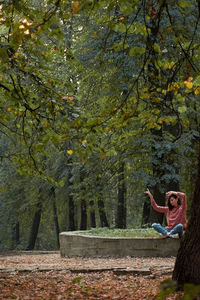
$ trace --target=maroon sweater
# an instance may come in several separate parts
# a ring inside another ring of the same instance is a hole
[[[182,204],[177,206],[170,210],[168,206],[158,206],[153,198],[151,201],[152,206],[156,211],[161,212],[166,214],[167,222],[168,226],[166,228],[170,230],[175,226],[178,224],[182,224],[186,229],[186,217],[187,201],[186,196],[184,193],[178,192],[177,195],[178,196],[182,198]]]

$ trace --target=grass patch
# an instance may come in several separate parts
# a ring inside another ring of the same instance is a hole
[[[84,235],[94,236],[107,237],[134,237],[132,238],[141,237],[158,237],[159,235],[155,230],[151,228],[139,229],[118,229],[100,228],[92,228],[92,229],[84,231],[77,231],[73,233]]]

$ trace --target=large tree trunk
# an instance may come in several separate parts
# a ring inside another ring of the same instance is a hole
[[[200,284],[200,150],[199,148],[198,167],[198,171],[193,200],[191,206],[189,223],[185,233],[185,235],[181,241],[181,244],[178,252],[174,269],[173,274],[173,279],[177,281],[181,285],[187,283]]]
[[[124,174],[125,170],[125,165],[123,161],[120,165],[118,179],[118,199],[117,214],[116,227],[119,228],[126,228],[126,190]]]
[[[42,205],[40,201],[38,201],[38,203],[36,205],[36,209],[33,220],[32,225],[31,231],[30,233],[29,242],[26,250],[33,250],[35,246],[36,239],[38,234],[40,222],[42,210]]]
[[[55,198],[56,198],[55,195],[55,187],[52,187],[50,191],[50,194],[52,202],[53,211],[54,221],[56,232],[57,243],[57,247],[60,248],[59,235],[60,230],[59,227],[57,212],[57,210]]]

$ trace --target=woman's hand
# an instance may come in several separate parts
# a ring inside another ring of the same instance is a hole
[[[147,194],[151,199],[152,195],[148,188],[147,189],[144,193]]]
[[[166,197],[168,198],[173,194],[177,195],[177,192],[175,191],[170,191],[166,192]]]

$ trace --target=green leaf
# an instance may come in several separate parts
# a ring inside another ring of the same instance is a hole
[[[129,50],[129,56],[134,57],[132,56],[144,54],[145,52],[145,48],[141,48],[141,47],[136,46],[132,48]]]
[[[3,60],[8,58],[7,49],[5,48],[0,48],[0,58],[3,59]]]
[[[185,97],[183,97],[179,92],[176,96],[176,99],[181,103],[185,103]]]
[[[154,43],[153,47],[155,52],[159,53],[160,55],[161,51],[160,46],[156,43]]]
[[[193,4],[191,2],[185,1],[179,1],[178,5],[180,8],[193,7]]]
[[[123,23],[119,23],[121,24],[116,24],[113,29],[114,29],[114,31],[122,33],[125,33],[127,30],[127,28],[125,24]]]
[[[124,15],[128,16],[132,13],[132,9],[130,5],[131,4],[127,5],[123,4],[120,8],[121,11]]]
[[[58,184],[60,187],[64,187],[65,183],[65,181],[64,180],[60,180],[58,183]]]
[[[178,107],[178,112],[181,113],[181,114],[186,112],[187,111],[187,107],[185,106],[180,106],[182,107]]]

